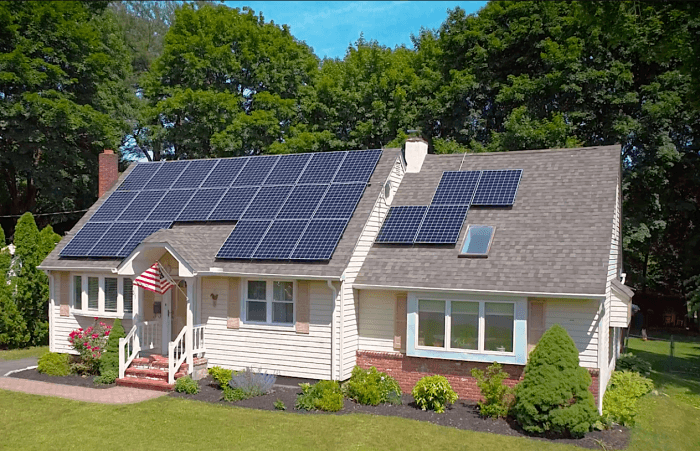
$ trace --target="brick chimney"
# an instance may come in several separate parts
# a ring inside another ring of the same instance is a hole
[[[428,143],[420,137],[413,137],[406,140],[404,150],[404,155],[407,167],[406,170],[407,173],[419,173],[428,152]]]
[[[98,190],[98,197],[102,197],[116,182],[119,176],[118,169],[118,156],[110,149],[105,149],[103,153],[99,154],[98,163],[99,161]]]

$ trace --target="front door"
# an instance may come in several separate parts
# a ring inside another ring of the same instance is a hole
[[[177,286],[172,288],[172,297],[170,321],[171,326],[170,329],[170,341],[174,340],[186,325],[187,299],[186,295],[187,291],[187,282],[183,280],[178,282]]]

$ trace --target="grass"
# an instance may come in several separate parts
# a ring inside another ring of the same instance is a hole
[[[40,357],[43,353],[48,351],[48,346],[39,346],[37,347],[32,347],[23,349],[9,350],[0,350],[0,361],[11,360],[15,360],[32,357]]]
[[[308,415],[280,412],[259,411],[166,397],[138,404],[121,406],[91,404],[50,397],[43,397],[0,390],[0,427],[1,447],[9,449],[84,449],[111,443],[113,447],[135,449],[168,449],[184,447],[218,449],[234,446],[238,449],[330,449],[334,450],[393,449],[468,450],[576,450],[580,448],[522,438],[460,430],[399,418],[357,414],[345,415]],[[700,339],[684,339],[675,343],[674,359],[669,361],[669,342],[631,339],[629,345],[631,351],[652,362],[656,391],[640,400],[640,411],[628,451],[662,450],[677,451],[700,450]]]

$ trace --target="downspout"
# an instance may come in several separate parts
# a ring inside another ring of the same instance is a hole
[[[344,294],[345,276],[344,272],[341,277],[340,292],[340,334],[339,345],[338,380],[341,380],[343,376],[343,369],[344,335],[344,301],[345,297]]]
[[[336,331],[337,327],[335,319],[335,314],[336,310],[335,306],[338,292],[331,280],[327,280],[328,287],[332,290],[333,294],[333,305],[331,327],[331,360],[330,364],[331,368],[330,373],[330,379],[335,380],[334,376],[335,372],[335,360],[334,353],[335,349]]]

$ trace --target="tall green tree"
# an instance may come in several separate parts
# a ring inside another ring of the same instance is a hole
[[[5,348],[17,348],[25,346],[30,338],[24,321],[12,297],[12,292],[8,278],[12,257],[5,245],[5,236],[2,227],[0,227],[0,349]]]
[[[116,148],[128,129],[125,118],[132,114],[132,94],[126,82],[131,71],[130,56],[117,25],[110,14],[105,14],[106,2],[13,2],[0,2],[0,164],[0,215],[19,215],[26,211],[69,211],[88,207],[95,199],[97,172],[97,154],[104,148]],[[1,223],[11,235],[14,227],[14,220],[5,218]]]

